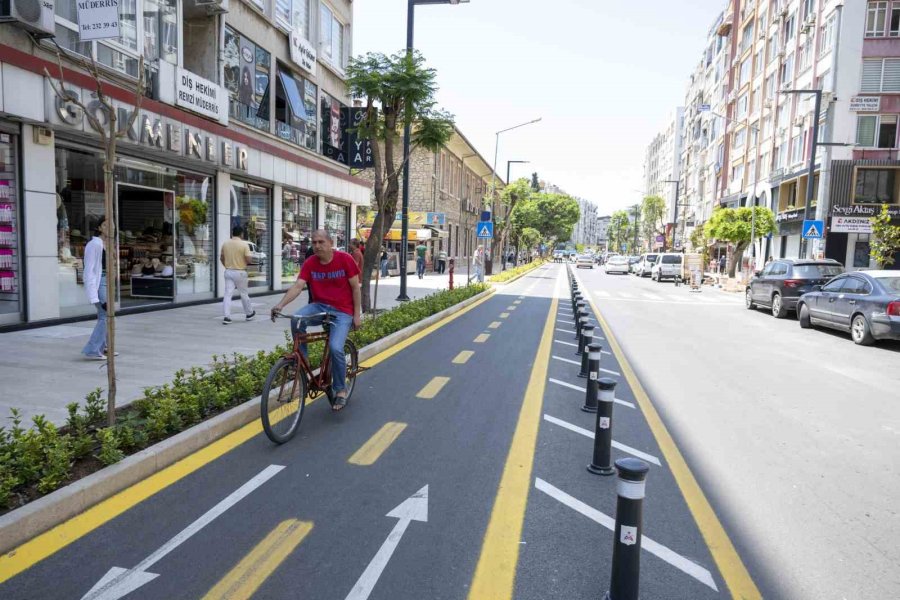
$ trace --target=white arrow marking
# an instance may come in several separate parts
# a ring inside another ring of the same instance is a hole
[[[345,600],[367,600],[383,572],[411,521],[428,522],[428,485],[426,485],[385,516],[400,519],[347,596]]]
[[[157,574],[147,572],[151,567],[227,510],[286,467],[278,465],[270,465],[172,538],[132,569],[112,567],[81,600],[118,600],[156,578]]]

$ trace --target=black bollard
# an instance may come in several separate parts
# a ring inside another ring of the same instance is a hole
[[[582,409],[588,412],[596,412],[593,453],[592,462],[587,468],[589,472],[600,475],[610,476],[615,472],[612,466],[611,451],[613,410],[616,382],[608,377],[597,380],[597,393],[594,397],[595,401],[592,408],[587,403]],[[599,344],[595,344],[597,348],[597,369],[591,372],[592,378],[599,370],[599,360],[600,348]]]
[[[616,521],[615,525],[611,580],[609,589],[603,600],[638,600],[639,594],[640,558],[642,530],[642,505],[645,494],[645,480],[649,467],[644,461],[630,457],[617,460],[615,464],[618,471]]]
[[[579,314],[576,327],[577,327],[577,331],[576,335],[577,343],[576,355],[580,355],[584,352],[583,333],[584,329],[588,322],[587,311],[583,310]]]
[[[588,366],[590,352],[584,349],[588,349],[593,342],[593,338],[594,326],[590,325],[586,325],[582,331],[582,344],[580,349],[582,358],[580,372],[578,373],[578,377],[587,379],[589,371],[589,364]]]
[[[576,333],[575,337],[576,339],[580,337],[580,318],[583,314],[587,314],[583,301],[579,301],[576,306],[576,310],[574,313],[574,317]]]
[[[575,292],[577,293],[573,294],[572,301],[572,310],[573,314],[577,312],[577,306],[578,302],[583,302],[583,300],[582,296],[580,292]]]

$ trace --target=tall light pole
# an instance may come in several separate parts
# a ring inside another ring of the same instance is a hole
[[[493,199],[496,189],[496,172],[499,147],[499,138],[500,134],[541,121],[541,117],[496,132],[495,136],[495,153],[492,170],[492,175],[490,191],[490,195],[492,203],[491,216],[491,220],[493,221],[495,212],[493,209]],[[486,258],[487,254],[485,252],[485,273],[487,270],[487,265],[489,264]],[[482,245],[484,246],[487,240],[483,240]],[[494,260],[492,256],[491,261]]]
[[[821,89],[803,90],[792,89],[782,91],[783,94],[814,94],[814,105],[812,131],[812,139],[810,145],[810,153],[808,165],[808,177],[806,191],[806,197],[804,209],[804,221],[808,221],[813,194],[813,190],[815,166],[815,159],[818,142],[819,116],[823,91]],[[808,243],[801,230],[800,250],[798,258],[804,258],[807,253]]]
[[[397,301],[408,301],[407,286],[408,219],[409,207],[409,182],[410,174],[409,161],[411,138],[411,127],[410,114],[407,109],[404,127],[403,152],[404,169],[403,174],[403,186],[401,212],[401,241],[400,264],[400,289]],[[414,48],[414,14],[416,5],[452,4],[469,3],[469,0],[408,0],[407,31],[406,49],[408,58],[412,55]]]

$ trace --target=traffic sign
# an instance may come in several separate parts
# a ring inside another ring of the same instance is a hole
[[[479,221],[476,228],[477,236],[480,239],[488,239],[493,238],[493,222],[489,221]]]
[[[824,222],[821,220],[803,220],[802,237],[808,239],[820,239],[823,237],[824,227]]]

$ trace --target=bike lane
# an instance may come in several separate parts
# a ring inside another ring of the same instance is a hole
[[[89,532],[57,552],[0,585],[0,598],[141,598],[264,597],[350,598],[355,585],[371,585],[373,598],[462,598],[466,595],[511,438],[548,311],[553,279],[545,266],[502,290],[360,376],[348,410],[333,415],[321,399],[308,406],[298,435],[284,446],[275,446],[261,433]],[[386,568],[373,579],[370,563],[402,521],[407,522]],[[88,591],[107,574],[114,584],[91,595]],[[423,490],[427,493],[427,522],[421,510]]]

